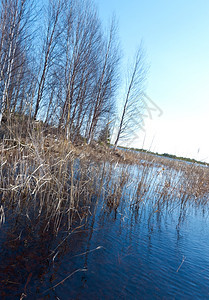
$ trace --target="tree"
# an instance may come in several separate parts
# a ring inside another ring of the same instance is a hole
[[[73,142],[77,136],[83,135],[90,142],[95,137],[98,132],[98,125],[114,107],[113,100],[113,96],[115,91],[118,60],[118,50],[115,37],[116,29],[113,21],[108,37],[103,35],[101,23],[93,6],[91,0],[79,1],[71,0],[69,7],[65,11],[64,15],[65,23],[65,28],[62,39],[61,48],[62,57],[59,61],[59,67],[57,64],[54,73],[54,78],[57,77],[61,78],[62,82],[60,82],[62,96],[57,99],[59,110],[59,130],[63,129],[68,140]],[[58,78],[54,81],[58,82]]]
[[[6,111],[9,117],[10,115],[10,111],[16,109],[17,103],[20,97],[24,98],[24,94],[28,91],[25,84],[28,73],[28,54],[30,47],[30,41],[29,26],[31,26],[31,15],[32,1],[28,0],[18,0],[14,1],[10,0],[2,0],[0,4],[0,66],[1,70],[0,75],[0,96],[1,100],[0,107],[1,105],[0,114],[0,124],[3,115]]]
[[[89,104],[91,100],[90,98],[95,80],[96,68],[98,68],[98,49],[101,43],[101,25],[90,1],[79,1],[81,2],[72,1],[70,6],[65,15],[66,23],[64,37],[65,42],[62,46],[63,52],[64,53],[61,70],[64,70],[63,78],[65,79],[63,83],[64,88],[63,92],[64,96],[64,101],[61,101],[61,113],[59,123],[59,128],[64,128],[68,140],[74,140],[76,135],[78,134],[85,121],[85,119],[89,112]]]
[[[40,78],[38,84],[38,88],[35,106],[35,111],[33,117],[35,120],[37,117],[37,115],[40,107],[40,103],[42,99],[47,77],[49,70],[49,69],[53,64],[53,60],[56,58],[55,51],[57,43],[62,31],[62,28],[59,27],[59,23],[63,9],[65,3],[61,0],[49,0],[48,7],[48,20],[46,37],[44,42],[43,49],[43,60],[40,74]]]
[[[102,49],[101,56],[101,63],[98,65],[96,75],[96,84],[92,94],[91,111],[87,125],[86,136],[88,145],[90,144],[93,138],[98,124],[101,118],[105,118],[111,114],[109,113],[114,113],[115,106],[114,103],[114,96],[117,85],[118,74],[119,54],[119,47],[117,43],[117,35],[116,37],[117,30],[116,26],[115,19],[113,18],[110,29],[108,38],[104,45]]]
[[[110,142],[110,131],[109,124],[108,122],[105,126],[100,132],[98,140],[100,142],[104,142],[102,143],[109,144]]]
[[[127,139],[133,131],[139,128],[141,120],[139,113],[142,108],[141,104],[143,96],[144,86],[145,81],[146,77],[146,70],[144,60],[144,52],[141,44],[137,51],[134,63],[130,74],[128,77],[128,84],[127,91],[125,95],[125,99],[121,116],[114,146],[115,150],[117,147],[119,139]]]
[[[119,49],[116,24],[114,17],[106,36],[92,0],[45,0],[46,7],[38,12],[39,6],[32,5],[34,0],[0,0],[0,123],[3,114],[8,116],[10,121],[13,113],[29,116],[28,120],[39,118],[46,123],[56,125],[69,141],[74,142],[78,137],[84,136],[89,144],[98,137],[102,127],[105,132],[107,123],[111,123],[114,118],[116,105],[115,93],[118,86]],[[133,125],[136,104],[140,101],[135,98],[140,96],[140,89],[143,79],[142,54],[139,50],[136,60],[135,67],[130,82],[124,105],[116,142],[117,147],[118,140],[128,134],[128,128]],[[46,16],[46,23],[41,20]]]

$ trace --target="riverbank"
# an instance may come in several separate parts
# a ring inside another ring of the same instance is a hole
[[[8,295],[20,299],[21,295],[32,298],[36,293],[38,298],[46,291],[52,295],[64,278],[75,271],[83,270],[87,271],[86,267],[70,267],[66,276],[57,275],[54,265],[59,269],[59,264],[64,256],[75,257],[81,253],[88,253],[93,249],[98,250],[102,239],[91,249],[88,244],[80,249],[77,245],[80,236],[84,236],[91,229],[98,218],[108,226],[114,228],[114,221],[131,226],[133,221],[142,216],[146,216],[143,226],[152,232],[155,217],[158,225],[161,216],[170,215],[178,210],[178,220],[176,226],[179,228],[184,220],[188,207],[200,207],[207,211],[208,206],[209,176],[209,168],[195,164],[189,164],[185,162],[156,156],[148,153],[119,150],[115,151],[110,147],[94,142],[90,145],[86,145],[82,140],[73,145],[66,140],[63,135],[59,135],[48,128],[43,128],[37,123],[31,125],[31,129],[24,130],[20,122],[19,125],[4,131],[4,137],[0,142],[0,228],[1,256],[5,258],[1,263],[0,281],[1,285],[0,292],[2,299]],[[72,241],[74,234],[77,234],[78,241],[75,246]],[[10,260],[7,260],[7,252],[11,254]],[[45,282],[44,288],[41,282]],[[122,225],[121,231],[125,230]],[[52,275],[56,278],[51,280]]]

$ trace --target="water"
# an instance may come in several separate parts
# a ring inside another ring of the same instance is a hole
[[[159,220],[157,216],[150,226],[148,226],[146,216],[127,219],[119,215],[115,217],[113,213],[98,216],[92,225],[87,235],[84,234],[81,249],[77,250],[80,253],[102,246],[99,250],[92,251],[74,261],[74,268],[88,268],[87,272],[83,273],[78,273],[61,287],[57,288],[56,293],[63,299],[105,299],[140,299],[144,298],[149,299],[163,299],[207,298],[209,294],[209,288],[208,284],[209,274],[209,254],[208,231],[208,219],[202,219],[202,215],[197,215],[191,213],[181,225],[180,231],[176,229],[177,225],[178,216],[166,217]],[[64,261],[65,267],[63,277],[72,269],[72,263],[67,255]],[[75,237],[73,244],[78,242]],[[83,248],[83,243],[86,244],[86,249]],[[80,246],[80,235],[78,244]]]
[[[155,202],[158,196],[151,183],[149,196],[142,196],[138,210],[132,205],[133,187],[137,183],[133,179],[143,174],[132,167],[129,181],[125,183],[120,202],[117,207],[108,204],[106,192],[102,193],[99,199],[93,196],[90,205],[91,215],[86,223],[81,224],[75,220],[74,231],[69,233],[61,229],[57,236],[52,232],[44,230],[45,224],[38,224],[35,219],[28,220],[25,216],[19,216],[14,220],[12,216],[1,228],[0,243],[0,291],[1,299],[45,299],[199,299],[208,299],[209,295],[209,229],[208,206],[199,204],[195,201],[188,201],[184,203],[181,199],[164,200],[160,202]],[[156,185],[166,181],[162,174],[152,182]],[[109,180],[105,178],[105,186],[113,186],[118,177]],[[179,172],[173,181],[175,186],[179,181]],[[120,170],[116,168],[115,173],[119,176]],[[158,172],[159,168],[155,167],[154,172]]]

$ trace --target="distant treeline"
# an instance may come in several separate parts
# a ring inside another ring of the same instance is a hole
[[[188,158],[176,156],[176,155],[166,153],[160,154],[156,152],[153,152],[148,150],[135,148],[127,147],[120,146],[120,148],[127,150],[135,151],[140,152],[148,153],[148,154],[160,156],[169,158],[174,159],[176,159],[189,162],[194,163],[196,163],[204,165],[209,166],[209,163],[204,162],[195,160],[195,159]]]

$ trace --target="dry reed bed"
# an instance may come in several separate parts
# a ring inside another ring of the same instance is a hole
[[[145,207],[146,202],[151,204],[153,211],[160,210],[166,205],[171,208],[177,205],[184,206],[188,203],[207,205],[208,201],[209,189],[209,168],[177,161],[159,158],[143,153],[138,154],[117,152],[111,155],[112,151],[107,149],[103,150],[84,146],[75,148],[63,139],[57,140],[43,136],[40,132],[35,134],[23,140],[13,139],[3,140],[0,145],[0,189],[1,193],[0,216],[0,222],[4,223],[5,219],[11,213],[24,215],[29,220],[44,221],[44,231],[52,227],[54,233],[58,233],[61,226],[65,226],[67,230],[71,229],[74,221],[86,222],[94,206],[98,204],[98,200],[103,201],[103,207],[117,210],[121,203],[127,200],[131,209],[136,210]]]

